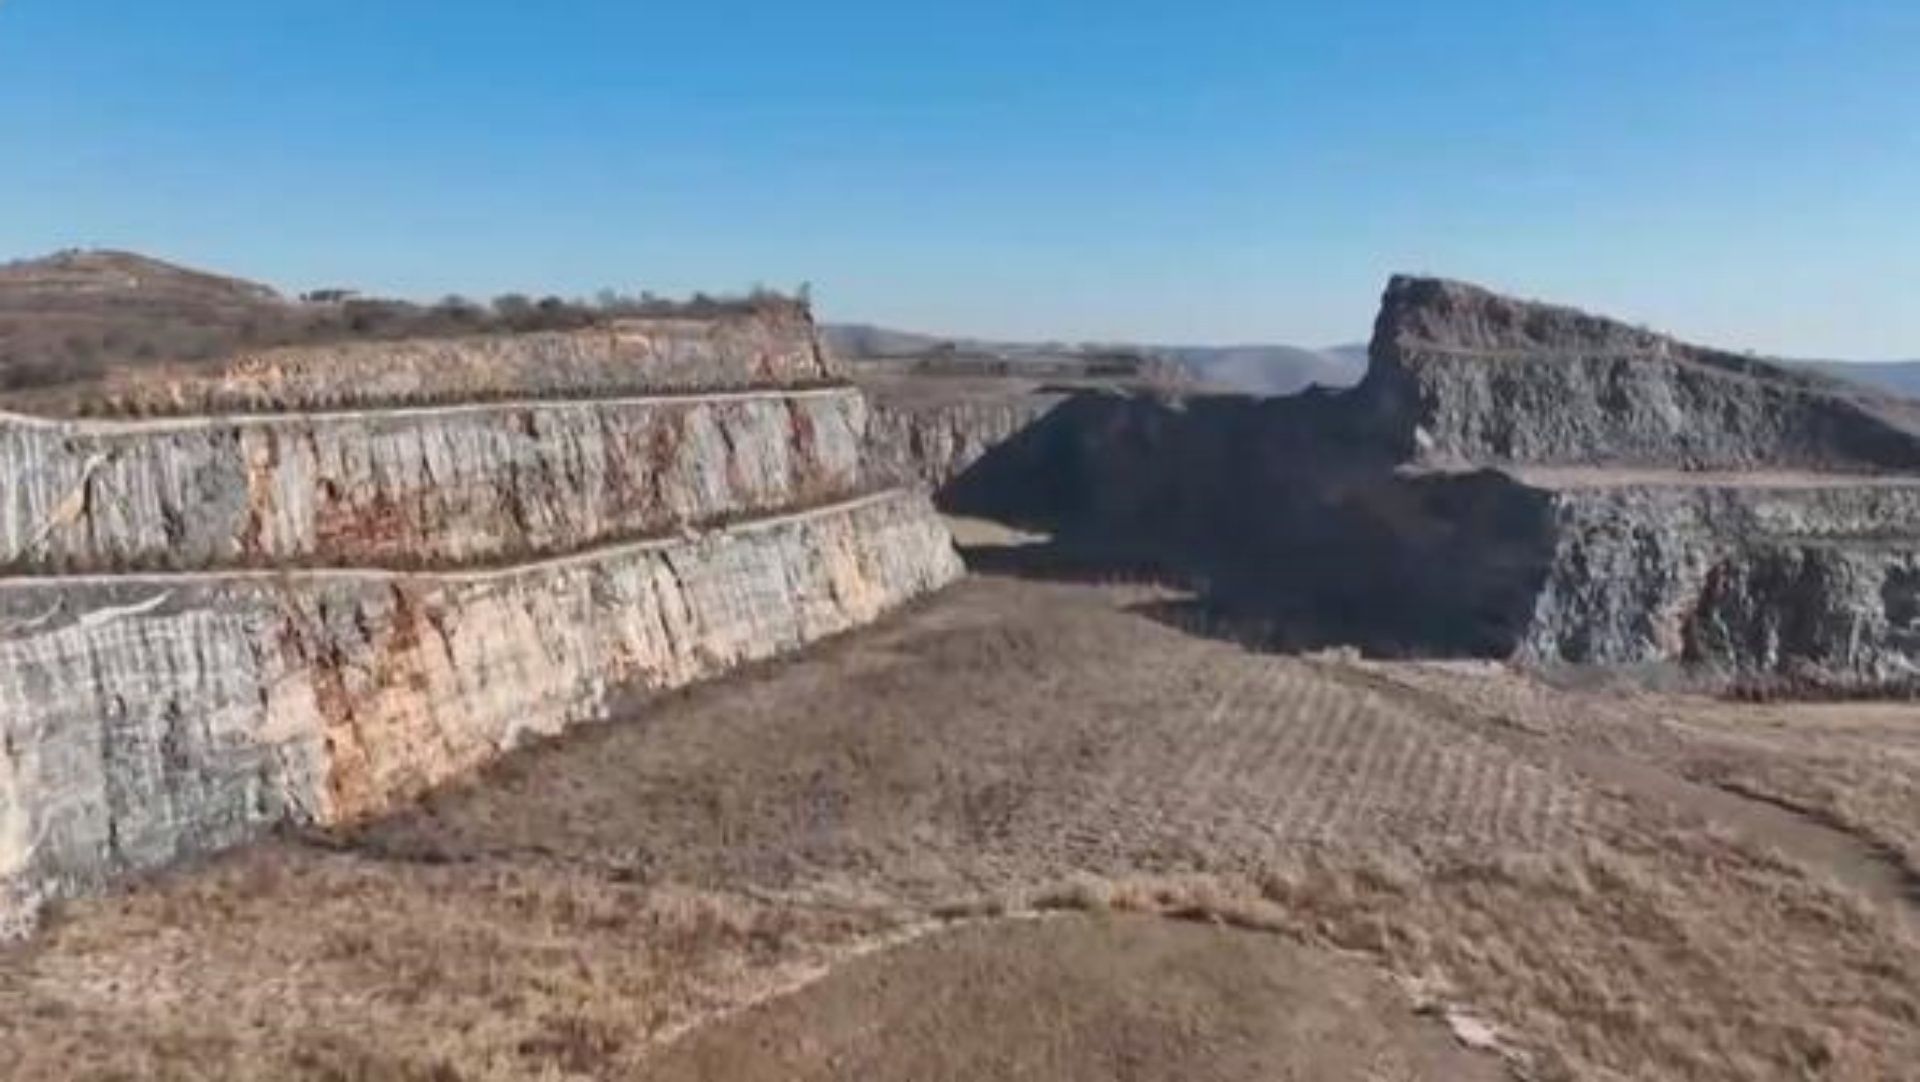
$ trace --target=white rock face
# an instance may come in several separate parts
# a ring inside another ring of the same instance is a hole
[[[919,484],[936,490],[965,474],[970,467],[1001,445],[1038,423],[1065,398],[1059,395],[1030,395],[1015,398],[905,404],[878,400],[872,404],[866,432],[868,469],[905,483]]]
[[[249,839],[278,824],[341,824],[380,813],[527,740],[613,713],[631,695],[680,686],[857,626],[962,574],[949,534],[925,497],[905,490],[869,496],[880,476],[864,461],[868,406],[821,348],[804,305],[755,302],[691,317],[640,318],[582,331],[337,344],[272,350],[213,367],[118,372],[69,405],[75,412],[131,414],[142,419],[107,420],[0,414],[0,933],[24,929],[42,901]]]
[[[832,500],[858,487],[867,410],[858,390],[830,389],[348,412],[126,422],[63,421],[0,414],[0,563],[39,569],[200,568],[279,565],[424,566],[509,560]]]
[[[962,574],[947,531],[922,495],[891,493],[683,538],[632,544],[500,570],[429,574],[347,571],[158,574],[0,579],[0,924],[20,930],[43,900],[244,840],[278,823],[338,823],[374,814],[526,741],[608,713],[615,697],[633,689],[671,689],[857,626]]]

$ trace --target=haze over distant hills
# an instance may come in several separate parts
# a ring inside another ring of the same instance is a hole
[[[1251,344],[1220,346],[1193,346],[1129,343],[1012,342],[938,336],[862,324],[827,324],[822,331],[837,354],[851,360],[924,356],[941,352],[994,357],[1016,362],[1036,362],[1083,357],[1089,354],[1131,353],[1176,362],[1206,384],[1219,389],[1265,395],[1292,394],[1314,384],[1332,387],[1350,386],[1365,372],[1366,345],[1354,344],[1318,349],[1279,344]]]
[[[1176,362],[1209,386],[1222,390],[1264,395],[1293,394],[1313,384],[1339,388],[1357,383],[1366,371],[1368,346],[1363,342],[1316,348],[1273,343],[1220,346],[1192,346],[1130,343],[1014,342],[932,335],[865,324],[823,324],[822,331],[835,352],[850,360],[915,357],[941,352],[990,356],[1017,362],[1082,357],[1090,353],[1130,352]],[[1886,361],[1843,361],[1811,360],[1791,362],[1870,387],[1920,399],[1920,360]]]
[[[359,308],[304,304],[251,281],[177,266],[135,253],[66,251],[41,258],[0,264],[0,385],[29,385],[77,378],[114,359],[188,359],[221,353],[240,345],[334,336],[332,324],[358,311],[361,319],[409,308],[401,302],[359,302]],[[1357,383],[1368,367],[1365,342],[1316,349],[1273,342],[1210,346],[1107,342],[1021,342],[933,335],[858,323],[825,323],[821,330],[835,352],[849,360],[922,358],[955,355],[1014,363],[1081,362],[1127,354],[1170,362],[1210,389],[1264,395],[1293,394],[1313,384],[1339,388]],[[1797,361],[1826,374],[1907,396],[1920,397],[1920,360],[1880,362]],[[455,333],[479,329],[464,325],[420,327],[418,333]],[[386,335],[405,332],[406,321]]]
[[[1907,361],[1867,362],[1817,361],[1801,362],[1828,375],[1911,397],[1920,397],[1920,359]]]

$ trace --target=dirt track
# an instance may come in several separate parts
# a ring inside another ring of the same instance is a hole
[[[1897,1078],[1920,1058],[1920,954],[1898,889],[1920,851],[1920,709],[1743,706],[1628,691],[1559,691],[1495,668],[1261,655],[1168,620],[1167,597],[1151,589],[976,579],[904,616],[786,662],[640,707],[632,718],[527,752],[411,813],[346,836],[278,842],[68,910],[47,934],[0,965],[0,1059],[21,1065],[13,1076],[342,1078],[697,1077],[1040,1077],[1067,1060],[1101,1078],[1244,1077],[1242,1051],[1319,1078],[1454,1078],[1443,1018],[1450,1009],[1489,1020],[1536,1078]],[[999,916],[1061,909],[1177,917],[1179,931],[1071,918],[1003,924]],[[1279,1048],[1257,1020],[1320,1010]],[[1023,1008],[1052,1011],[1059,1026],[1034,1032]],[[1861,860],[1881,879],[1834,876]]]
[[[1504,1074],[1498,1062],[1460,1047],[1439,1027],[1410,1014],[1399,990],[1363,965],[1270,937],[1142,917],[1074,918],[974,924],[842,967],[803,995],[785,997],[693,1034],[650,1063],[649,1076],[666,1082],[897,1078],[934,1082],[986,1079],[1068,1082],[1134,1078],[1308,1082],[1334,1078],[1490,1082]]]

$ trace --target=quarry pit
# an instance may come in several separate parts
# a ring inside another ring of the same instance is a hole
[[[111,410],[14,410],[0,418],[9,487],[0,502],[0,911],[14,940],[0,961],[0,1054],[18,1077],[339,1078],[1895,1078],[1920,1058],[1920,714],[1906,700],[1920,637],[1920,439],[1905,400],[1457,283],[1407,278],[1389,284],[1363,384],[1258,400],[1114,379],[904,379],[830,357],[801,306],[683,316],[582,331],[278,349],[179,377],[110,379]]]

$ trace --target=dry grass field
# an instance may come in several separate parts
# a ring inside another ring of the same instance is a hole
[[[1256,653],[1185,621],[1155,588],[983,578],[805,656],[635,707],[631,716],[516,755],[406,814],[339,836],[288,837],[62,909],[44,934],[0,959],[0,1057],[9,1078],[506,1078],[1899,1079],[1920,1063],[1920,949],[1910,889],[1920,851],[1920,707],[1751,705],[1621,688],[1559,689],[1501,668]]]

